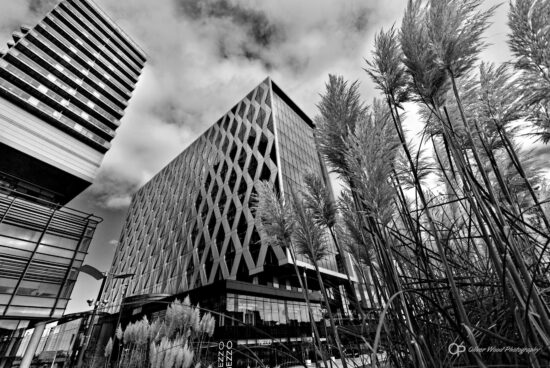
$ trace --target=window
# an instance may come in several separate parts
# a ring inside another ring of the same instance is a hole
[[[38,106],[39,102],[37,99],[31,96],[29,96],[28,101],[31,105],[36,106]]]

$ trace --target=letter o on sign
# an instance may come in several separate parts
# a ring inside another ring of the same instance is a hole
[[[218,346],[220,350],[224,349],[225,347],[225,345],[223,341],[220,341],[219,344],[219,346]]]
[[[233,344],[231,340],[229,340],[226,345],[227,349],[232,349],[232,346]]]

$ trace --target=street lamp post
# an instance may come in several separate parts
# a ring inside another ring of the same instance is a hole
[[[124,291],[122,294],[122,295],[119,312],[117,321],[115,329],[116,327],[117,329],[119,325],[121,320],[123,306],[124,304],[124,300],[126,296],[129,284],[129,282],[127,282],[124,287]],[[118,275],[114,277],[116,278],[126,278],[131,277],[135,274],[126,274],[124,275]]]
[[[84,335],[84,343],[82,348],[78,357],[78,361],[76,367],[81,367],[83,362],[84,356],[88,348],[90,342],[97,313],[99,306],[101,303],[101,298],[107,279],[111,274],[110,273],[102,272],[92,266],[88,265],[85,265],[80,268],[80,272],[83,272],[93,277],[97,280],[102,280],[100,288],[96,299],[91,317],[87,324]],[[113,279],[123,279],[128,278],[134,276],[133,272],[132,273],[124,274],[112,275]],[[120,314],[119,319],[120,321]]]
[[[115,335],[121,320],[123,304],[126,296],[129,283],[128,281],[124,287],[124,291],[121,300],[119,312],[117,322],[115,326]],[[120,274],[113,277],[115,278],[123,279],[128,278],[134,276],[134,273],[130,273],[126,274]],[[120,350],[121,344],[119,340],[119,345],[118,358],[120,359],[121,352]],[[108,359],[110,362],[112,352],[109,355]]]
[[[77,367],[80,367],[82,363],[84,355],[88,347],[92,334],[95,321],[95,316],[96,318],[98,308],[101,303],[101,298],[104,287],[107,279],[107,275],[104,275],[102,279],[101,285],[96,299],[91,317],[88,322],[85,330],[84,337],[84,342],[83,347],[80,352],[78,360]]]

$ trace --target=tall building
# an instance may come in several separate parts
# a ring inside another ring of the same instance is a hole
[[[103,156],[108,150],[145,62],[144,52],[91,0],[65,0],[58,3],[34,28],[24,27],[13,33],[13,39],[0,56],[0,367],[9,366],[16,356],[23,329],[36,326],[31,343],[44,327],[43,321],[62,317],[94,232],[101,219],[63,206],[90,185],[96,175]],[[24,356],[22,366],[29,363]]]
[[[66,0],[61,2],[33,28],[23,27],[13,34],[13,42],[8,43],[8,50],[0,57],[0,158],[0,183],[8,187],[58,203],[65,204],[90,185],[95,176],[104,155],[108,150],[145,62],[144,52],[91,0]]]
[[[314,124],[269,77],[247,95],[134,195],[111,268],[113,274],[135,274],[130,280],[108,280],[104,297],[111,305],[110,313],[117,311],[123,297],[132,298],[145,294],[191,295],[192,302],[220,312],[233,318],[219,317],[216,330],[219,336],[233,337],[241,344],[254,344],[265,338],[247,327],[260,327],[278,341],[297,342],[304,336],[311,336],[309,317],[288,250],[265,242],[254,215],[253,201],[259,181],[269,181],[283,195],[304,189],[303,174],[314,172],[328,180],[327,174],[314,143]],[[334,301],[335,310],[345,314],[348,303],[339,297],[345,278],[340,269],[341,258],[333,247],[331,255],[319,263]],[[321,298],[315,276],[308,279],[315,320],[322,320]],[[299,259],[297,265],[311,273],[312,267],[305,259]]]

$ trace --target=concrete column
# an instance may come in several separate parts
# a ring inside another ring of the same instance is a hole
[[[21,362],[19,368],[29,368],[33,359],[43,333],[45,329],[46,323],[44,322],[40,322],[34,326],[34,330],[26,349]]]

